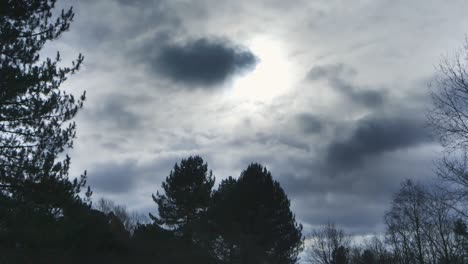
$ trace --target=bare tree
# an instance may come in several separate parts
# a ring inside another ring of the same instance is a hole
[[[107,215],[112,214],[118,219],[120,220],[124,227],[128,232],[133,233],[138,224],[144,222],[143,217],[139,214],[135,212],[129,212],[125,206],[119,205],[112,201],[101,197],[95,205],[95,209],[99,210]]]
[[[450,206],[451,200],[449,194],[440,190],[439,188],[433,188],[425,193],[427,199],[424,208],[424,226],[423,231],[427,240],[430,251],[430,256],[434,263],[448,264],[457,263],[457,260],[460,253],[457,248],[454,230],[454,225],[456,217],[456,212],[453,211],[452,206]]]
[[[438,69],[438,75],[432,85],[432,106],[428,113],[428,118],[429,124],[433,129],[437,138],[445,149],[445,157],[441,159],[438,168],[438,174],[445,181],[458,188],[452,189],[457,195],[457,201],[462,202],[462,206],[466,209],[468,196],[468,173],[467,169],[468,161],[468,76],[467,68],[468,64],[468,38],[461,52],[458,53],[453,60],[446,59],[442,61]],[[466,210],[464,216],[467,217]]]
[[[306,260],[308,263],[319,264],[331,264],[346,263],[346,261],[351,241],[351,237],[342,230],[336,227],[334,223],[330,222],[320,228],[313,230],[307,239],[306,246]]]
[[[395,257],[401,264],[411,264],[416,263],[420,264],[431,263],[448,264],[463,263],[459,261],[460,257],[463,253],[457,241],[457,237],[455,231],[455,223],[458,215],[450,204],[450,194],[442,190],[436,186],[425,186],[419,185],[407,180],[402,185],[401,189],[394,197],[392,204],[391,210],[386,214],[385,219],[387,226],[387,241],[393,251]]]
[[[427,252],[426,242],[423,229],[424,227],[424,204],[426,201],[426,195],[421,186],[415,185],[412,181],[408,180],[402,184],[401,190],[394,196],[391,209],[385,216],[385,220],[387,227],[388,240],[393,249],[394,253],[401,263],[414,263],[425,264]]]
[[[437,167],[437,173],[440,178],[444,181],[449,183],[450,185],[445,188],[449,196],[450,194],[450,199],[446,200],[447,204],[448,205],[457,212],[460,216],[466,220],[468,219],[468,153],[463,153],[458,157],[445,157],[441,159]]]
[[[429,122],[435,130],[443,146],[454,149],[468,149],[468,73],[466,69],[468,58],[468,39],[464,47],[464,54],[458,53],[453,61],[447,59],[443,60],[438,69],[438,74],[432,86],[432,98],[433,106],[429,113]]]

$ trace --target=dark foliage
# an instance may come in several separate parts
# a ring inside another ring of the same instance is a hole
[[[149,215],[159,225],[173,229],[176,235],[187,238],[190,241],[194,232],[207,210],[210,203],[213,185],[215,180],[211,171],[208,171],[208,166],[201,157],[197,156],[181,160],[180,165],[176,163],[170,174],[163,183],[162,187],[165,193],[153,195],[153,199],[158,205],[159,217]]]
[[[56,0],[44,0],[18,1],[0,1],[0,202],[0,243],[2,247],[18,250],[53,250],[63,247],[69,230],[64,229],[70,222],[74,210],[80,210],[87,205],[78,195],[85,182],[85,175],[71,181],[68,176],[70,157],[58,162],[58,155],[72,146],[75,135],[75,124],[72,120],[82,106],[84,94],[77,100],[74,96],[58,89],[68,76],[78,70],[83,60],[80,54],[71,67],[59,68],[60,56],[58,52],[55,59],[40,60],[39,53],[46,43],[57,38],[68,29],[74,14],[71,8],[58,14],[53,13]]]
[[[296,223],[294,215],[290,210],[290,202],[279,183],[273,180],[271,174],[262,166],[258,164],[251,164],[241,175],[237,181],[232,178],[223,181],[214,196],[213,203],[213,217],[220,243],[215,246],[218,256],[227,263],[295,263],[299,252],[302,250],[302,226]]]

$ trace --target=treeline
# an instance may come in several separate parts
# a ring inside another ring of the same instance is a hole
[[[468,232],[466,218],[462,210],[467,208],[462,208],[463,204],[458,204],[459,200],[440,186],[436,185],[429,186],[415,183],[408,180],[402,183],[401,188],[394,196],[390,208],[385,215],[386,232],[366,238],[364,242],[359,243],[349,234],[332,223],[314,230],[308,237],[305,260],[310,263],[330,264],[441,264],[461,264],[468,263]]]
[[[10,212],[2,218],[1,242],[0,246],[2,251],[0,259],[8,263],[76,263],[80,262],[95,263],[109,262],[116,263],[144,262],[161,263],[296,263],[303,244],[302,226],[297,223],[290,209],[290,202],[279,184],[264,167],[258,164],[251,164],[243,171],[238,179],[230,177],[222,181],[217,189],[213,190],[214,178],[206,163],[198,155],[183,160],[176,164],[162,185],[163,193],[154,195],[153,199],[157,205],[158,215],[152,215],[149,223],[140,222],[138,216],[132,216],[125,208],[105,199],[99,200],[95,206],[83,200],[62,208],[42,203],[41,206],[50,206],[50,212],[40,212],[38,201],[34,201],[37,208],[28,208],[26,212],[21,207],[10,208]],[[9,213],[21,211],[24,215]],[[18,205],[23,203],[10,199]]]

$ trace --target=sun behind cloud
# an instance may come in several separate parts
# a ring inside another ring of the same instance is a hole
[[[238,77],[234,80],[232,89],[229,93],[229,96],[236,99],[267,102],[291,89],[294,85],[294,67],[288,58],[287,53],[280,41],[274,39],[266,36],[260,36],[252,39],[248,45],[249,48],[258,59],[258,63],[254,70],[242,76]]]

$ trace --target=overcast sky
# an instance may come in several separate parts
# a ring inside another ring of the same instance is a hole
[[[191,155],[201,155],[208,163],[218,181],[228,176],[236,176],[252,162],[263,163],[281,184],[291,199],[293,212],[306,229],[331,220],[357,234],[383,231],[383,215],[402,180],[408,178],[424,181],[434,177],[433,161],[441,153],[438,144],[432,140],[425,125],[425,111],[430,106],[428,85],[436,72],[436,67],[443,57],[453,55],[463,44],[468,28],[468,0],[400,0],[359,0],[272,1],[166,0],[68,0],[65,5],[73,5],[76,13],[71,29],[46,49],[51,53],[60,50],[67,64],[80,52],[86,57],[84,67],[63,86],[74,92],[87,91],[87,100],[77,119],[78,137],[71,155],[74,175],[87,170],[95,198],[106,197],[140,212],[156,212],[157,208],[151,198],[176,162]]]

